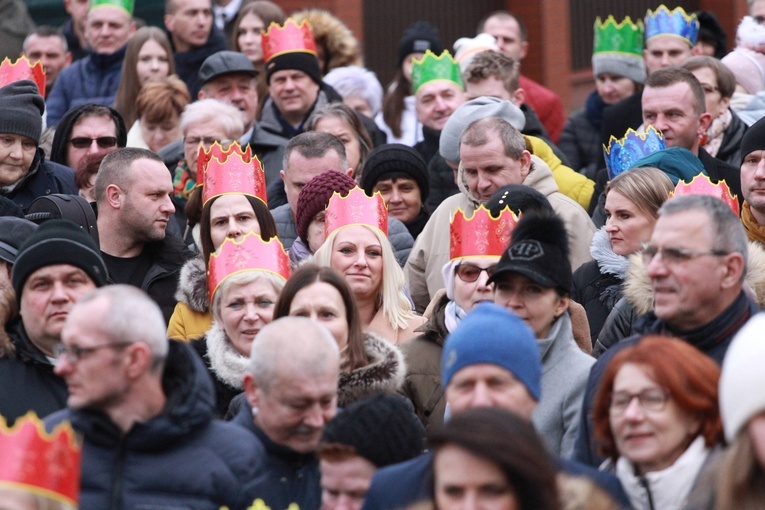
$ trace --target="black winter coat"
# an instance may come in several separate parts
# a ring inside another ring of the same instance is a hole
[[[28,174],[22,178],[13,190],[4,195],[18,205],[25,213],[33,201],[39,197],[58,193],[63,194],[78,195],[79,191],[74,180],[74,171],[66,166],[46,160],[42,149],[38,149]]]
[[[599,334],[612,308],[621,295],[621,291],[618,288],[623,281],[615,275],[601,272],[597,261],[593,260],[582,265],[573,273],[573,288],[572,299],[583,306],[587,315],[593,346],[595,344]]]

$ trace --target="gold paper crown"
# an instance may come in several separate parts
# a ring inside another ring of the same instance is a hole
[[[250,145],[243,151],[238,142],[232,143],[230,147],[224,150],[217,141],[208,152],[201,148],[198,159],[197,179],[204,184],[203,195],[203,204],[216,197],[227,194],[244,194],[260,199],[263,203],[267,204],[265,175],[260,162],[253,154]]]
[[[338,192],[333,193],[325,210],[325,239],[333,232],[342,227],[350,225],[366,225],[377,229],[387,236],[388,230],[388,217],[387,208],[380,192],[375,192],[371,198],[362,189],[356,186],[344,197]]]
[[[288,18],[282,27],[278,23],[272,22],[267,31],[261,31],[262,35],[262,44],[264,59],[265,63],[277,56],[287,53],[296,52],[303,52],[312,54],[317,57],[317,51],[313,33],[306,19],[298,25],[293,18]]]
[[[15,421],[14,426],[9,428],[4,418],[0,416],[0,486],[17,487],[28,492],[41,494],[50,499],[76,506],[79,498],[81,447],[72,427],[67,421],[57,425],[51,433],[47,433],[44,425],[32,411]]]
[[[741,216],[737,196],[732,194],[729,187],[725,181],[721,179],[717,184],[713,183],[707,175],[702,174],[698,174],[692,178],[690,183],[680,180],[676,186],[675,191],[670,194],[671,196],[688,195],[709,195],[718,198],[728,205],[737,217]]]
[[[36,83],[40,95],[44,97],[46,87],[45,72],[42,63],[38,60],[33,64],[26,56],[22,56],[12,63],[9,58],[5,58],[0,65],[0,87],[22,80],[30,80]]]
[[[208,276],[208,289],[211,303],[217,289],[224,280],[234,274],[249,270],[258,270],[267,271],[287,280],[290,275],[290,266],[288,257],[280,241],[275,236],[266,242],[258,234],[250,232],[239,240],[227,238],[221,245],[217,251],[210,256]]]
[[[451,220],[450,231],[450,260],[454,260],[467,257],[490,256],[501,256],[510,243],[511,233],[518,221],[517,216],[506,206],[497,217],[493,217],[488,209],[481,205],[474,212],[471,218],[467,219],[463,210],[459,207]]]

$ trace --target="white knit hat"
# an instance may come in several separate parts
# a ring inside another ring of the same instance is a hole
[[[462,37],[453,44],[455,59],[460,66],[460,70],[464,73],[474,57],[480,52],[489,50],[500,51],[495,38],[489,34],[483,33],[473,38]]]
[[[734,338],[725,355],[719,386],[720,410],[727,442],[731,442],[746,425],[751,418],[765,409],[765,342],[765,313],[759,313],[750,319]]]

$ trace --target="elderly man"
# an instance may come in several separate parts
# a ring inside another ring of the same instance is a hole
[[[88,12],[85,27],[85,35],[89,48],[88,56],[76,62],[61,72],[58,79],[58,83],[49,96],[47,103],[47,123],[54,127],[70,108],[85,103],[94,103],[108,105],[113,103],[120,80],[122,65],[128,40],[135,33],[136,25],[132,18],[132,10],[133,2],[129,0],[92,0]]]
[[[72,56],[68,49],[66,38],[55,28],[48,26],[40,26],[35,31],[28,35],[23,44],[23,54],[32,62],[37,61],[41,62],[45,70],[46,92],[46,96],[49,95],[61,71],[72,63]]]
[[[28,239],[19,247],[12,270],[11,278],[21,316],[5,326],[12,343],[10,353],[0,360],[0,414],[11,422],[31,410],[41,417],[63,408],[66,403],[67,393],[64,381],[54,374],[53,360],[55,347],[60,341],[64,322],[75,303],[88,292],[106,283],[106,267],[92,238],[75,224],[65,220],[48,220],[31,234],[27,231]],[[16,226],[20,233],[22,227]]]
[[[761,119],[748,129],[742,140],[741,147],[742,159],[740,172],[744,201],[741,213],[741,219],[749,240],[765,245],[765,119]]]
[[[575,452],[575,459],[594,465],[599,464],[592,436],[591,410],[598,385],[606,366],[615,353],[627,346],[632,345],[644,334],[658,334],[678,337],[691,344],[720,363],[735,333],[759,308],[742,290],[748,250],[746,234],[739,220],[727,205],[717,198],[705,195],[689,195],[672,198],[662,206],[649,243],[643,250],[643,260],[653,295],[653,311],[639,318],[634,326],[635,335],[620,341],[603,354],[592,368],[587,386]]]
[[[64,165],[76,170],[84,158],[90,155],[105,155],[125,146],[127,139],[127,132],[122,118],[116,110],[108,106],[91,103],[86,103],[71,109],[63,116],[57,127],[53,140],[50,157],[51,161]]]
[[[269,508],[287,508],[293,504],[300,508],[319,508],[321,500],[318,461],[316,451],[326,425],[336,414],[339,367],[339,352],[336,341],[324,326],[307,318],[297,317],[285,317],[272,322],[261,330],[252,343],[249,369],[244,379],[246,402],[234,418],[234,423],[251,431],[250,442],[263,445],[266,450],[263,475],[245,486],[245,494],[250,503],[260,498]]]
[[[217,508],[224,506],[244,508],[239,487],[257,475],[264,450],[241,428],[214,420],[214,390],[203,363],[186,344],[167,341],[162,313],[154,302],[140,290],[124,285],[113,285],[88,294],[74,307],[66,321],[56,350],[57,360],[55,372],[65,380],[69,391],[67,408],[47,418],[45,426],[52,428],[66,419],[84,439],[82,462],[80,504],[82,508]]]

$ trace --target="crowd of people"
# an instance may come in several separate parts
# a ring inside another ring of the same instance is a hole
[[[64,0],[70,18],[61,28],[29,26],[21,55],[0,64],[0,507],[16,510],[128,508],[251,509],[551,509],[721,510],[763,508],[765,488],[765,313],[765,0],[751,0],[734,37],[727,37],[714,14],[657,6],[639,20],[595,19],[592,67],[595,86],[582,110],[566,115],[556,94],[521,73],[528,46],[523,20],[508,11],[489,12],[473,33],[447,44],[426,20],[411,24],[391,52],[397,72],[386,88],[364,64],[360,43],[338,17],[320,8],[288,13],[270,0],[166,0],[163,27],[146,26],[133,16],[134,0]]]

